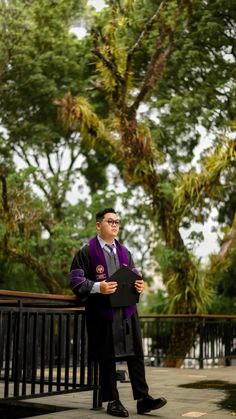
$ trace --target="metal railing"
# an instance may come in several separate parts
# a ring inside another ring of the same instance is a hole
[[[87,338],[85,324],[85,314],[83,308],[79,308],[75,297],[5,291],[0,291],[0,380],[4,385],[0,387],[0,399],[18,399],[80,391],[93,391],[93,408],[97,408],[101,405],[98,381],[98,365],[88,361],[87,350]]]
[[[88,361],[87,348],[87,339],[84,308],[79,308],[76,297],[58,295],[25,293],[0,290],[0,400],[18,399],[80,391],[93,391],[93,408],[101,407],[101,402],[98,379],[98,365]],[[190,315],[167,315],[145,316],[140,316],[143,339],[144,352],[146,364],[163,367],[171,359],[183,359],[183,367],[190,368],[202,368],[220,365],[229,365],[236,360],[236,316]]]
[[[215,366],[226,365],[224,366],[236,365],[236,315],[142,315],[140,318],[142,331],[144,352],[146,363],[150,365],[161,366],[168,365],[168,361],[180,358],[183,359],[182,367],[189,368],[209,368]],[[176,347],[171,346],[171,339],[177,329]],[[185,339],[187,334],[191,338]],[[188,332],[191,331],[191,336]]]

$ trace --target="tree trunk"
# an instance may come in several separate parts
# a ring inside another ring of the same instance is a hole
[[[177,367],[177,368],[181,367],[185,359],[186,355],[192,347],[196,337],[196,328],[192,322],[191,323],[183,319],[181,322],[181,320],[175,324],[174,328],[172,331],[169,346],[167,351],[166,358],[164,361],[164,367]]]

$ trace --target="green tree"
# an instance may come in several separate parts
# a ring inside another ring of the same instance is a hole
[[[235,89],[234,62],[235,10],[233,3],[224,0],[208,1],[139,1],[113,2],[98,16],[91,33],[94,43],[93,54],[97,57],[95,70],[98,95],[102,96],[105,106],[101,109],[97,108],[98,118],[88,103],[86,121],[81,110],[81,98],[77,99],[67,96],[61,115],[64,120],[80,132],[84,142],[87,142],[87,133],[91,134],[94,140],[89,142],[94,149],[110,145],[112,158],[116,157],[117,164],[122,166],[122,174],[126,182],[134,187],[141,186],[151,201],[154,222],[159,236],[157,243],[157,253],[163,277],[171,303],[170,310],[175,313],[204,313],[212,298],[212,275],[202,275],[198,262],[190,252],[181,235],[181,228],[194,221],[203,222],[209,213],[212,203],[216,204],[225,197],[224,176],[229,167],[235,171],[235,143],[216,134],[213,146],[202,160],[200,171],[190,165],[195,147],[199,140],[198,125],[202,124],[209,130],[226,128],[235,115],[233,99]],[[170,349],[181,353],[183,344],[187,350],[191,342],[191,330],[177,330]],[[147,111],[140,113],[141,104],[146,104]],[[92,103],[94,97],[87,95],[87,99]],[[106,105],[107,112],[105,119],[103,111]]]
[[[109,2],[101,13],[88,16],[75,1],[54,3],[44,0],[40,6],[36,0],[27,2],[11,1],[1,3],[1,24],[0,119],[7,132],[2,134],[2,156],[8,155],[8,161],[1,164],[1,213],[5,221],[1,224],[2,245],[1,254],[8,257],[15,248],[23,261],[22,255],[41,256],[42,269],[30,266],[39,276],[44,268],[56,281],[56,285],[63,286],[62,274],[69,253],[92,231],[91,216],[101,203],[115,202],[114,191],[110,190],[106,173],[109,163],[116,164],[128,188],[128,194],[141,190],[137,211],[125,212],[125,218],[130,221],[133,216],[140,220],[141,231],[147,232],[147,226],[152,225],[150,246],[160,267],[168,295],[169,311],[177,313],[204,313],[211,299],[215,272],[230,265],[235,240],[233,220],[230,238],[225,241],[218,256],[213,258],[205,276],[198,261],[182,238],[181,229],[196,221],[204,223],[212,207],[231,198],[235,176],[235,143],[219,135],[219,130],[228,129],[235,116],[234,98],[235,86],[235,9],[232,0],[184,0],[180,1],[126,0]],[[202,157],[199,169],[191,164],[195,146],[200,142],[199,124],[203,124],[214,137],[213,145]],[[88,21],[91,31],[85,39],[78,41],[68,32],[73,20],[81,16]],[[177,329],[169,351],[175,350],[177,355],[184,352],[178,341],[187,349],[192,341],[192,331]],[[91,195],[86,200],[82,194],[75,205],[69,204],[68,193],[84,177]],[[27,167],[16,176],[12,160],[17,154]],[[122,235],[139,248],[142,266],[142,246],[130,233],[130,229],[124,229]],[[52,253],[61,264],[50,265]],[[25,221],[27,228],[21,228],[18,213]],[[45,285],[50,283],[50,290],[56,290],[47,278]],[[37,195],[32,185],[41,192]],[[31,215],[30,204],[35,208]],[[65,169],[65,157],[69,162]]]
[[[28,284],[17,282],[23,290],[25,286],[34,288],[33,283],[40,279],[42,288],[54,292],[58,292],[67,287],[66,276],[74,249],[80,245],[90,231],[89,224],[93,205],[82,189],[86,181],[84,177],[90,159],[89,151],[78,147],[79,134],[65,130],[58,118],[56,101],[69,89],[74,94],[85,91],[88,74],[86,55],[86,46],[78,41],[70,31],[71,25],[85,10],[85,1],[78,2],[74,0],[53,2],[49,0],[33,1],[0,1],[0,51],[0,119],[2,130],[0,148],[1,201],[0,205],[1,221],[1,278],[6,287],[12,287],[14,283],[8,281],[18,265],[18,275],[23,273],[19,263],[25,267],[25,275],[29,280]],[[97,186],[104,187],[104,176],[96,176]],[[18,165],[24,166],[22,170],[17,169],[13,162],[17,158]],[[76,196],[72,205],[68,195]],[[31,285],[29,272],[33,275]],[[97,163],[96,155],[92,160]]]
[[[236,306],[235,302],[236,290],[235,280],[236,276],[236,262],[235,249],[234,249],[232,256],[231,262],[229,266],[225,269],[220,271],[216,277],[214,286],[215,288],[215,295],[212,304],[210,308],[210,313],[225,314],[236,314]]]

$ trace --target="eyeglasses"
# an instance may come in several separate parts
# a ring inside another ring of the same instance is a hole
[[[109,225],[114,226],[112,225],[119,226],[120,224],[120,220],[117,220],[110,219],[106,220],[103,221],[107,222]]]

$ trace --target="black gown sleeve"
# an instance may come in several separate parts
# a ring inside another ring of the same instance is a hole
[[[75,295],[79,297],[81,303],[85,303],[85,302],[89,296],[92,288],[94,284],[94,281],[90,278],[92,278],[92,270],[91,263],[88,250],[88,245],[86,245],[76,253],[72,262],[71,267],[71,271],[73,270],[80,269],[84,271],[84,275],[85,279],[82,283],[72,289]]]

